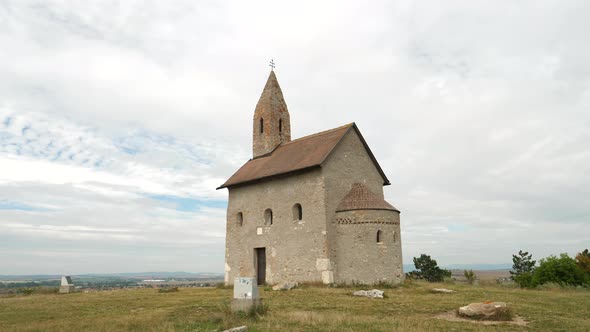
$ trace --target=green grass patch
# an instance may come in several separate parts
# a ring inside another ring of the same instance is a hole
[[[234,315],[228,308],[233,292],[232,288],[185,288],[163,295],[151,289],[127,289],[111,291],[81,292],[60,296],[54,293],[39,294],[34,292],[29,295],[19,294],[0,297],[0,331],[219,331],[236,326],[247,325],[250,331],[437,331],[443,330],[468,331],[590,331],[590,321],[587,317],[587,311],[590,306],[590,290],[574,288],[528,289],[511,288],[498,285],[435,284],[416,281],[411,281],[392,288],[382,287],[387,297],[383,299],[373,299],[350,296],[357,287],[312,285],[307,285],[283,292],[259,290],[264,304],[263,311]],[[435,318],[439,314],[452,311],[471,302],[498,301],[509,303],[513,315],[523,317],[528,323],[527,327],[512,325],[487,326],[468,322],[453,322]],[[450,294],[437,294],[429,292],[431,288],[450,288],[458,292]]]

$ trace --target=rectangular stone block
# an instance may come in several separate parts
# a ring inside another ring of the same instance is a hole
[[[322,274],[322,282],[325,284],[329,284],[334,283],[333,271],[323,271]]]
[[[75,288],[75,286],[73,285],[63,285],[65,286],[60,286],[59,293],[63,293],[62,294],[74,292]]]
[[[258,299],[259,297],[258,288],[256,278],[248,277],[239,277],[234,279],[234,299]]]
[[[251,310],[256,310],[257,306],[262,306],[262,300],[261,298],[257,298],[255,299],[232,299],[231,306],[231,311],[235,313],[236,312],[248,312]]]
[[[319,271],[324,271],[331,270],[331,264],[330,259],[316,259],[316,269]]]

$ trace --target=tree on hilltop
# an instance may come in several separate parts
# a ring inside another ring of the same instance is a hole
[[[451,272],[447,270],[442,269],[438,266],[436,261],[429,256],[422,253],[420,257],[414,257],[413,259],[416,270],[409,273],[408,275],[410,278],[425,279],[430,282],[438,282],[443,281],[445,277],[451,277]]]
[[[588,274],[590,275],[590,253],[588,249],[585,249],[585,250],[577,254],[575,258],[576,260],[577,265]]]
[[[511,272],[510,270],[511,278],[521,287],[532,287],[532,279],[535,268],[536,261],[532,259],[532,255],[519,249],[518,255],[512,255],[513,266]]]

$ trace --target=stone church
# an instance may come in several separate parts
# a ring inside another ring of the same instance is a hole
[[[225,264],[225,284],[233,284],[235,277],[256,277],[259,284],[274,284],[287,281],[335,283],[369,283],[383,282],[398,283],[403,279],[400,225],[400,211],[384,200],[383,187],[390,183],[355,123],[346,125],[292,140],[289,112],[274,71],[271,71],[254,113],[253,124],[253,157],[217,189],[228,188],[229,200],[227,212]]]

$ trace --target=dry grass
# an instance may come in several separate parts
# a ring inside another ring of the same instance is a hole
[[[353,288],[329,287],[310,285],[284,292],[260,291],[269,310],[264,315],[244,316],[232,315],[227,308],[233,290],[222,288],[182,288],[173,293],[160,293],[155,289],[124,290],[60,295],[56,294],[35,294],[27,296],[0,297],[0,330],[5,331],[216,331],[235,326],[246,325],[253,331],[419,331],[445,330],[466,331],[506,331],[535,330],[590,331],[590,321],[587,317],[590,306],[590,291],[586,289],[544,290],[525,290],[489,285],[470,286],[466,285],[430,284],[415,282],[400,287],[385,290],[388,297],[384,299],[374,299],[351,297]],[[526,327],[506,324],[494,325],[483,325],[460,321],[450,321],[434,318],[439,314],[451,311],[463,305],[486,300],[508,302],[516,316],[522,317],[529,323]],[[435,287],[455,288],[458,292],[450,294],[433,294],[429,290]]]

